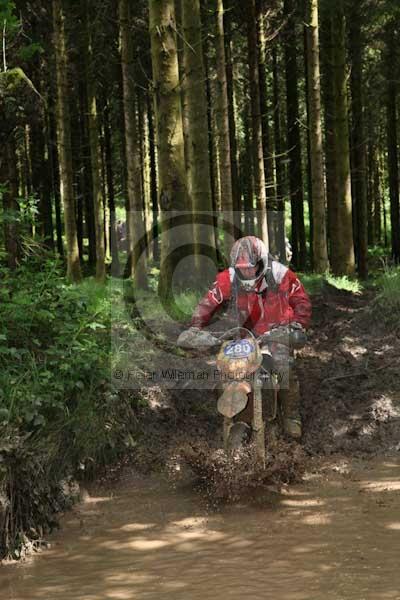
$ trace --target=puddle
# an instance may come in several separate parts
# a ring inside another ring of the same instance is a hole
[[[112,492],[103,489],[94,491],[90,502],[78,506],[62,520],[62,529],[51,537],[52,547],[22,564],[1,566],[0,571],[0,600],[202,600],[249,599],[294,600],[400,600],[400,571],[399,567],[400,527],[399,493],[400,461],[377,461],[354,464],[343,474],[333,467],[318,477],[311,477],[302,484],[291,486],[281,495],[251,504],[245,502],[208,513],[201,501],[189,488],[173,489],[168,482],[157,479],[126,479],[115,487]]]

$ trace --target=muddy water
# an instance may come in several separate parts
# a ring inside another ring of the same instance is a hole
[[[52,547],[24,564],[0,567],[0,600],[207,600],[238,599],[305,600],[379,600],[400,599],[400,460],[388,460],[369,463],[329,465],[320,475],[310,475],[303,484],[287,488],[282,495],[260,492],[256,503],[245,501],[216,512],[208,512],[188,486],[175,489],[159,479],[148,480],[126,479],[111,491],[97,489],[96,493],[64,518],[62,528],[51,540]]]

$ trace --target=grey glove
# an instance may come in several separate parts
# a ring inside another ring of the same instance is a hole
[[[304,328],[300,323],[296,322],[292,322],[290,325],[290,339],[291,345],[295,350],[300,349],[304,347],[307,341],[307,335]]]
[[[218,339],[208,332],[200,329],[196,327],[191,327],[185,331],[180,334],[177,340],[177,345],[183,349],[210,348],[215,346],[219,343]]]

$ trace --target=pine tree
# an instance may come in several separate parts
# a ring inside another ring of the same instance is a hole
[[[331,249],[332,259],[332,268],[335,274],[344,274],[348,275],[354,273],[355,266],[352,221],[352,199],[351,188],[350,155],[348,112],[347,81],[345,35],[345,22],[343,0],[339,0],[331,10],[331,20],[333,47],[333,88],[334,120],[333,125],[336,174],[337,184],[337,214],[338,236],[332,243]]]
[[[307,29],[307,64],[308,72],[310,145],[312,184],[313,199],[312,203],[313,215],[313,266],[315,271],[322,274],[329,268],[327,249],[325,195],[321,113],[320,71],[319,62],[318,0],[307,0],[307,13],[306,17]]]
[[[289,175],[292,221],[292,237],[293,261],[298,269],[304,269],[306,261],[306,247],[305,238],[303,185],[302,166],[302,152],[299,119],[299,104],[296,25],[297,21],[297,16],[295,12],[295,4],[293,0],[284,0],[284,7],[287,20],[285,43],[285,63],[287,110],[287,146],[290,163],[289,168]]]
[[[368,246],[368,217],[367,194],[367,143],[364,122],[363,71],[361,21],[363,9],[365,9],[365,4],[361,1],[352,4],[349,16],[349,30],[351,65],[351,100],[353,161],[352,178],[355,195],[355,202],[357,229],[356,249],[357,253],[357,269],[360,277],[366,279],[368,272],[367,264]]]
[[[93,207],[95,228],[96,260],[96,277],[97,281],[104,281],[106,276],[105,263],[104,222],[103,210],[104,200],[102,192],[101,171],[101,152],[99,134],[99,130],[97,102],[94,66],[94,55],[92,25],[90,22],[90,13],[91,15],[89,0],[87,0],[84,10],[85,58],[86,85],[88,106],[88,121],[91,167],[91,172],[93,196]]]
[[[258,39],[257,24],[259,17],[256,10],[256,0],[248,0],[248,20],[247,25],[249,73],[251,105],[252,127],[253,164],[254,184],[254,188],[257,204],[257,217],[258,235],[268,247],[268,234],[266,200],[266,188],[264,164],[263,132],[262,127],[260,95],[259,61],[258,50]]]
[[[140,154],[136,113],[136,100],[132,66],[133,62],[132,36],[130,26],[129,0],[119,0],[119,14],[123,87],[123,96],[127,166],[128,221],[129,239],[129,276],[133,278],[138,287],[146,287],[147,281],[146,264],[143,243],[144,230],[143,225],[142,200],[141,171]]]
[[[194,213],[194,236],[197,272],[202,278],[207,278],[207,263],[200,259],[201,245],[205,245],[211,257],[215,259],[215,238],[211,226],[205,227],[200,224],[205,221],[201,214],[205,212],[210,215],[212,208],[210,169],[208,150],[208,136],[207,103],[201,33],[200,4],[199,0],[182,0],[182,19],[184,39],[184,74],[186,82],[186,94],[188,125],[188,147],[189,171],[191,179],[191,206]]]
[[[173,0],[149,0],[150,31],[154,92],[155,90],[157,148],[158,152],[159,193],[161,211],[164,213],[161,225],[163,231],[161,247],[161,260],[159,284],[159,295],[167,301],[172,300],[172,280],[176,264],[180,259],[180,249],[176,247],[177,242],[184,245],[185,240],[175,240],[174,219],[165,220],[167,216],[172,216],[177,212],[189,209],[186,190],[184,144],[176,37],[175,9]]]
[[[53,0],[53,15],[54,41],[56,61],[56,79],[57,91],[56,110],[57,132],[57,142],[59,161],[61,198],[64,210],[65,231],[67,246],[67,276],[70,281],[76,282],[81,279],[81,273],[75,215],[75,206],[73,185],[70,119],[68,101],[68,57],[65,27],[65,17],[62,0]]]
[[[395,53],[396,44],[395,23],[391,21],[387,24],[386,31],[386,67],[387,79],[386,102],[386,119],[387,141],[387,161],[390,199],[391,235],[391,243],[392,257],[396,263],[400,263],[400,217],[398,149],[397,122],[398,124],[397,106],[398,86],[396,78],[393,73],[393,67],[392,58]]]
[[[226,223],[224,240],[226,256],[229,256],[234,231],[233,228],[233,202],[230,135],[229,130],[229,113],[226,68],[225,42],[224,25],[224,9],[223,0],[217,0],[216,29],[216,45],[217,79],[216,83],[217,89],[216,96],[217,94],[215,113],[218,131],[218,145],[221,199],[221,203]]]

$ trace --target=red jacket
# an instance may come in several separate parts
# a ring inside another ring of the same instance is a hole
[[[255,292],[246,293],[238,287],[237,298],[237,310],[240,324],[259,335],[269,330],[273,325],[297,322],[305,327],[309,324],[311,316],[311,302],[303,286],[293,271],[277,261],[271,261],[272,272],[275,283],[275,289],[268,289],[265,277],[260,282]],[[234,269],[230,268],[219,273],[212,287],[199,303],[192,318],[191,325],[202,328],[208,324],[216,311],[227,304],[232,297],[232,284],[235,276]]]

